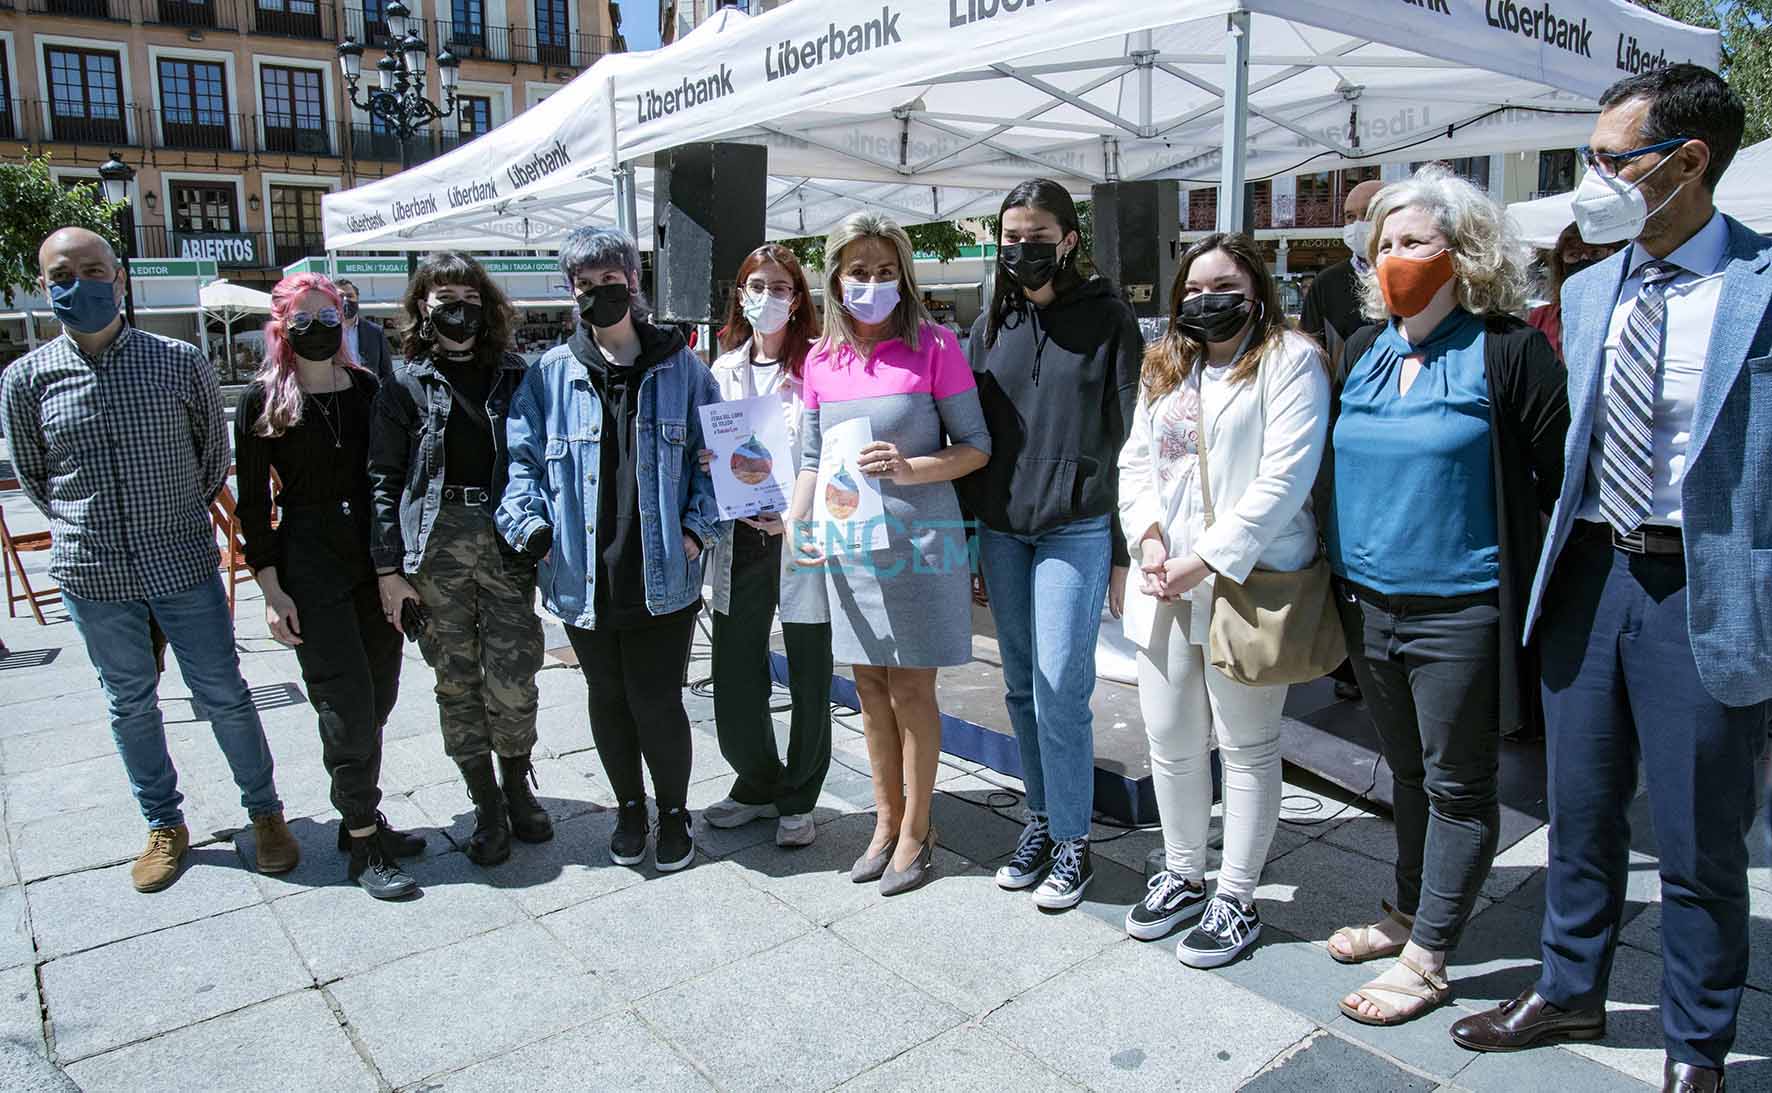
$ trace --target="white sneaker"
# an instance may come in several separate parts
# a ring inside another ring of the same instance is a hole
[[[775,842],[778,847],[793,848],[809,846],[816,840],[817,828],[811,813],[781,816],[778,821]]]
[[[774,804],[753,805],[741,803],[729,796],[705,809],[702,814],[705,820],[714,828],[727,829],[739,827],[758,819],[775,818],[780,814]]]

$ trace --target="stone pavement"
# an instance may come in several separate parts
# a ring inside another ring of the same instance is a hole
[[[104,701],[72,625],[0,618],[0,759],[5,841],[0,847],[0,1037],[29,1045],[87,1091],[707,1089],[1343,1090],[1640,1089],[1659,1078],[1658,899],[1651,832],[1642,814],[1608,1037],[1598,1043],[1511,1056],[1471,1056],[1445,1033],[1458,1015],[1512,995],[1533,977],[1546,845],[1543,830],[1502,854],[1454,969],[1458,1004],[1398,1030],[1367,1029],[1337,1016],[1336,1000],[1372,972],[1331,962],[1321,943],[1336,926],[1369,919],[1390,887],[1388,822],[1294,785],[1259,896],[1266,932],[1250,957],[1212,974],[1177,964],[1171,943],[1136,943],[1119,928],[1157,836],[1097,829],[1097,878],[1083,907],[1052,916],[990,881],[1019,829],[1000,778],[956,758],[945,766],[937,808],[939,879],[922,891],[888,901],[843,875],[872,829],[866,755],[854,716],[842,718],[813,848],[778,851],[768,822],[729,832],[703,830],[696,866],[669,878],[608,860],[613,800],[590,742],[580,674],[553,662],[541,675],[539,789],[557,821],[557,838],[484,870],[458,852],[471,821],[468,800],[439,743],[428,671],[409,646],[402,699],[388,727],[384,783],[389,820],[428,835],[431,849],[409,866],[425,893],[407,904],[378,904],[345,883],[316,735],[293,654],[268,640],[255,587],[244,585],[238,615],[243,668],[260,702],[303,865],[285,878],[259,877],[227,768],[173,667],[161,690],[194,836],[188,866],[174,887],[152,896],[133,892],[126,871],[145,834],[104,723]],[[1772,1089],[1772,884],[1762,829],[1754,885],[1754,960],[1731,1089]],[[685,693],[697,731],[691,807],[723,797],[729,773],[714,742],[710,699]],[[42,526],[21,496],[0,496],[17,531]],[[707,674],[703,647],[691,674]]]

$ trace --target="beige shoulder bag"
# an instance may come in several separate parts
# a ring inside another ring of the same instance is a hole
[[[1252,570],[1241,584],[1222,574],[1215,575],[1207,654],[1213,666],[1237,682],[1253,686],[1286,685],[1314,680],[1336,669],[1346,657],[1345,637],[1333,601],[1330,567],[1320,546],[1314,562],[1298,571]],[[1198,440],[1198,462],[1206,527],[1215,522],[1208,473],[1205,413],[1202,409]]]

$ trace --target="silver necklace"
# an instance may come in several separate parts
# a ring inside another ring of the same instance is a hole
[[[335,449],[342,449],[342,422],[335,425],[333,415],[337,408],[338,391],[329,392],[330,400],[324,402],[318,394],[309,394],[321,411],[322,419],[333,438]]]

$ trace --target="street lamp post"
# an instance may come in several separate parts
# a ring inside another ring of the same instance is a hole
[[[122,161],[118,152],[112,151],[109,160],[98,169],[105,199],[112,204],[124,203],[129,200],[129,187],[136,173],[128,164]],[[130,263],[135,247],[132,226],[123,217],[124,210],[120,209],[114,215],[114,225],[123,246],[122,260],[125,277],[125,309],[127,321],[132,328],[135,324],[133,289]]]
[[[402,172],[411,167],[409,141],[434,121],[453,115],[456,109],[456,90],[459,77],[459,61],[445,46],[434,59],[445,98],[441,107],[425,96],[427,45],[419,34],[420,21],[412,18],[409,9],[399,0],[390,0],[383,10],[388,32],[384,55],[376,64],[379,86],[367,88],[363,96],[358,96],[364,47],[349,37],[336,50],[351,104],[382,120],[399,140]],[[416,267],[415,254],[408,252],[409,277]]]

